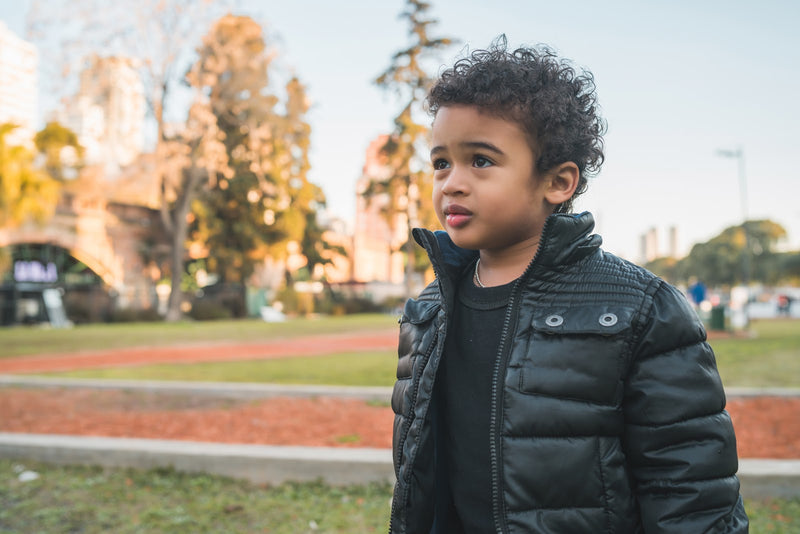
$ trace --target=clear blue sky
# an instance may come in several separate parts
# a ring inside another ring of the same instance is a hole
[[[742,221],[737,161],[716,156],[716,150],[742,148],[745,154],[748,217],[773,219],[788,228],[791,248],[800,249],[800,172],[794,158],[800,154],[797,130],[800,123],[800,40],[796,27],[800,20],[800,2],[789,0],[744,1],[740,0],[563,0],[558,2],[450,0],[432,0],[432,15],[440,20],[433,33],[462,41],[441,58],[447,64],[465,47],[481,48],[504,32],[512,45],[545,43],[595,74],[602,111],[609,125],[606,141],[606,164],[577,208],[594,212],[608,250],[637,260],[639,235],[654,226],[660,230],[664,251],[668,226],[677,226],[682,250]],[[405,6],[403,0],[330,2],[326,0],[266,1],[257,2],[268,38],[278,46],[283,66],[291,66],[307,86],[314,106],[310,114],[313,131],[311,179],[325,189],[332,212],[351,219],[356,185],[370,139],[389,130],[399,105],[370,82],[388,65],[391,55],[407,44],[407,27],[397,16]],[[0,0],[0,18],[21,35],[30,0]]]

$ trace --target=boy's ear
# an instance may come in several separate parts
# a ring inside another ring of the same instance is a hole
[[[545,198],[549,203],[555,206],[567,201],[572,197],[578,185],[580,176],[580,172],[576,164],[572,162],[564,162],[549,171],[550,176]]]

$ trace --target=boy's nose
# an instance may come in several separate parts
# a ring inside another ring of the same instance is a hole
[[[442,186],[442,193],[449,195],[464,193],[467,191],[467,185],[465,173],[457,167],[453,167],[448,174]]]

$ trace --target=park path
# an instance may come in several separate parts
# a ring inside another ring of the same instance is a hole
[[[323,356],[339,352],[385,350],[395,349],[397,344],[397,328],[386,331],[320,335],[311,335],[298,338],[277,339],[258,343],[210,343],[186,345],[114,349],[5,358],[0,359],[0,374],[54,372],[80,369],[131,366],[159,363],[182,363],[268,359],[295,356]]]

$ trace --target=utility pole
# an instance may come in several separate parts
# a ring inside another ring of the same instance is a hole
[[[748,216],[747,197],[747,188],[745,168],[744,150],[740,147],[734,150],[718,149],[716,154],[721,157],[737,159],[738,163],[738,176],[740,192],[740,198],[742,221],[742,228],[744,233],[745,243],[744,249],[742,253],[742,270],[743,284],[747,291],[747,301],[744,305],[744,323],[745,327],[749,325],[749,316],[747,312],[747,308],[749,303],[749,289],[751,274],[751,250],[749,234],[747,223]]]

